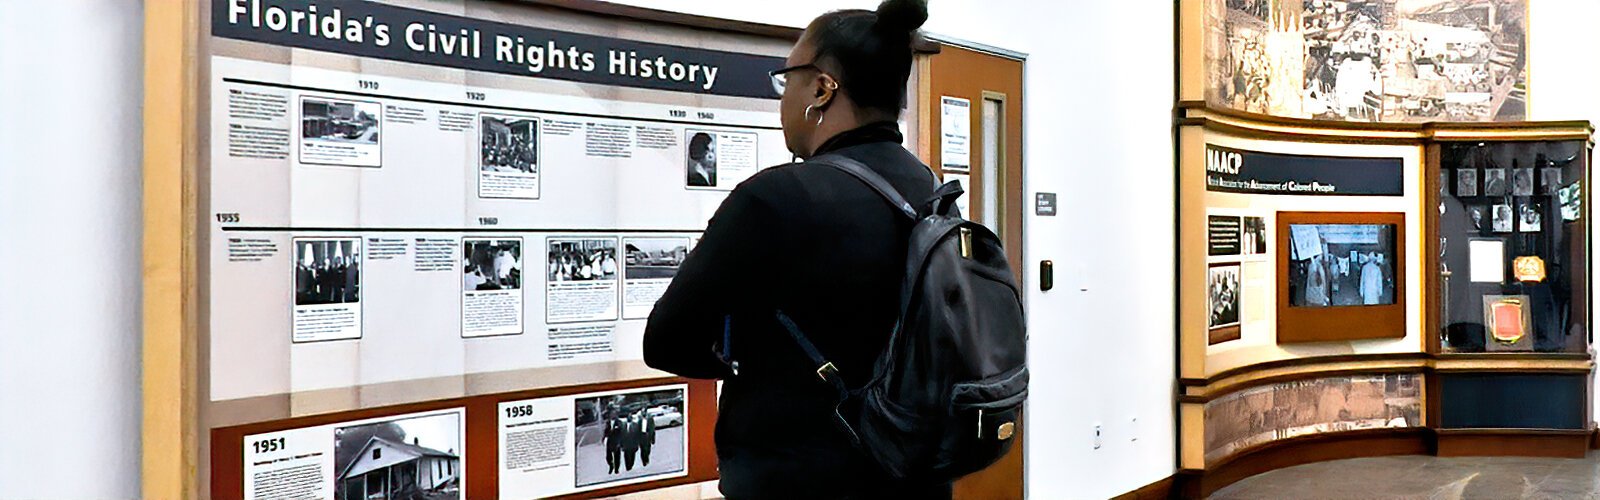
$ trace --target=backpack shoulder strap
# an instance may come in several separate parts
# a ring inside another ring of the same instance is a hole
[[[806,160],[810,162],[830,166],[843,171],[856,178],[876,191],[887,201],[904,215],[914,221],[918,219],[916,210],[887,180],[857,160],[839,154],[824,154]]]

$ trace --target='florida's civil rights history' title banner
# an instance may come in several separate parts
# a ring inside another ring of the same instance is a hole
[[[783,67],[782,58],[658,44],[552,30],[468,18],[356,0],[212,0],[212,29],[215,36],[360,56],[513,75],[532,76],[586,83],[741,97],[778,98],[766,72]]]

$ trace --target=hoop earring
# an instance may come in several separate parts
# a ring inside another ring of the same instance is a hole
[[[819,111],[818,117],[814,125],[816,127],[820,127],[824,119],[824,115]],[[804,112],[804,116],[809,120],[810,115],[813,110],[813,105],[808,105]]]

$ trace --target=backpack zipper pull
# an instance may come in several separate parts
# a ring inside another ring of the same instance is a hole
[[[972,233],[971,228],[963,227],[959,229],[960,253],[963,258],[972,259]]]

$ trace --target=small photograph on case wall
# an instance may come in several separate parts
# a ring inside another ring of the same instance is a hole
[[[1558,194],[1562,185],[1562,170],[1559,168],[1543,168],[1540,173],[1541,181],[1541,192],[1544,194],[1553,195]]]
[[[1534,189],[1534,169],[1530,168],[1518,168],[1513,170],[1512,194],[1516,196],[1529,196],[1533,195]]]
[[[1541,207],[1535,204],[1530,203],[1520,205],[1517,219],[1518,223],[1518,231],[1523,232],[1538,232],[1542,230],[1542,220]]]
[[[1501,168],[1491,168],[1484,171],[1484,180],[1483,193],[1487,196],[1504,196],[1508,194],[1507,175],[1507,169]]]
[[[1241,265],[1236,263],[1214,265],[1209,268],[1208,285],[1208,314],[1209,344],[1215,344],[1239,338],[1241,325]]]
[[[1478,170],[1464,168],[1456,171],[1456,196],[1461,197],[1472,197],[1478,195]]]
[[[1485,229],[1487,208],[1480,206],[1467,206],[1466,210],[1472,221],[1475,229],[1481,231]]]
[[[1513,232],[1514,222],[1515,216],[1511,205],[1507,204],[1497,204],[1492,207],[1492,228],[1494,232]]]

